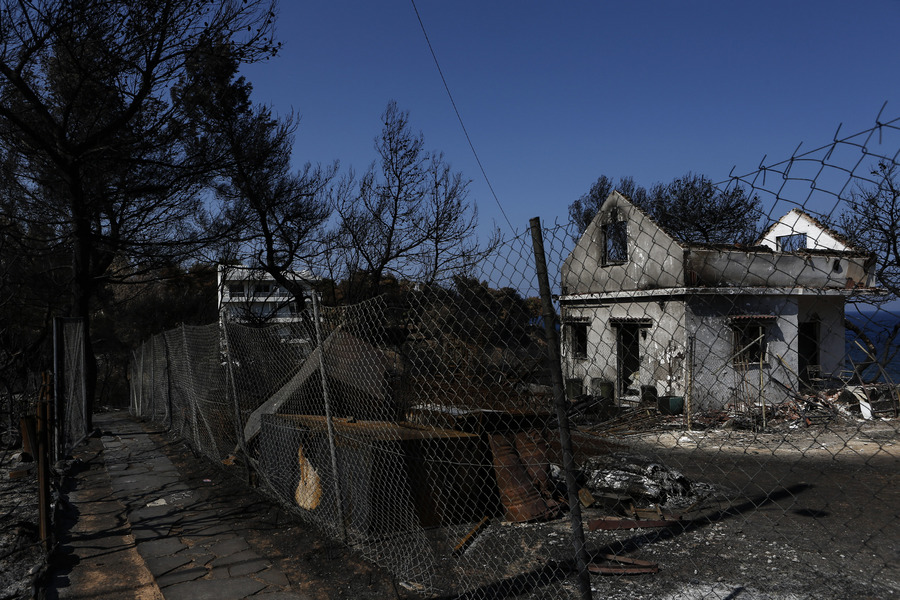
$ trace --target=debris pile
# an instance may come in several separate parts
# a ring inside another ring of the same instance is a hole
[[[627,453],[614,453],[590,458],[583,464],[584,486],[579,492],[580,503],[590,511],[587,523],[589,531],[608,531],[679,527],[683,526],[681,514],[690,512],[716,492],[712,485],[695,483],[678,471],[644,456]],[[588,567],[591,573],[602,575],[635,575],[657,573],[660,567],[657,563],[621,554],[600,554],[595,556]]]
[[[792,427],[822,425],[841,419],[855,419],[861,417],[865,419],[882,418],[897,418],[899,409],[897,388],[891,385],[881,384],[867,384],[847,386],[835,389],[810,391],[802,394],[794,393],[789,401],[767,407],[769,411],[768,420],[770,425],[787,424]]]
[[[622,496],[630,498],[640,505],[653,504],[670,507],[684,507],[695,503],[699,500],[710,495],[712,490],[708,485],[693,482],[678,471],[643,456],[625,453],[615,453],[610,455],[590,457],[584,464],[585,486],[593,495],[599,497]]]
[[[606,435],[616,435],[621,436],[641,433],[658,427],[668,420],[674,419],[680,422],[684,420],[680,416],[668,417],[661,415],[657,409],[652,407],[612,407],[602,420],[595,420],[590,424],[583,425],[582,429],[586,431]]]

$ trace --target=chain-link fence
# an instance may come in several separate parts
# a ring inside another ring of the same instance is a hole
[[[35,414],[35,407],[40,397],[41,385],[41,373],[30,371],[17,376],[15,383],[4,382],[0,404],[2,408],[2,425],[1,425],[3,440],[2,446],[8,450],[14,447],[21,441],[19,427],[20,420],[23,416]]]
[[[51,400],[53,460],[64,458],[87,434],[87,407],[85,395],[85,334],[82,320],[75,318],[56,318],[53,322],[53,335],[54,343],[52,372],[28,371],[5,382],[1,404],[6,414],[0,414],[0,430],[4,435],[4,446],[16,447],[20,442],[21,418],[35,418],[38,402]]]
[[[898,193],[892,176],[897,165],[897,120],[722,183],[719,194],[741,187],[744,198],[759,197],[765,209],[756,245],[698,243],[664,221],[667,214],[613,192],[584,231],[560,225],[511,237],[477,271],[441,286],[399,281],[389,293],[359,305],[311,309],[265,328],[230,322],[165,332],[135,351],[131,365],[133,412],[167,425],[212,460],[249,465],[263,488],[311,522],[393,572],[402,586],[426,597],[504,598],[887,598],[900,592],[900,497],[898,489],[897,282]],[[553,297],[540,291],[536,251],[543,249]]]
[[[85,333],[83,320],[76,318],[59,318],[54,321],[54,335],[57,341],[55,362],[56,434],[59,446],[59,457],[67,455],[88,433],[87,405],[85,393]]]

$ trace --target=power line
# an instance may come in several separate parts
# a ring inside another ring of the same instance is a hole
[[[436,55],[429,38],[422,19],[416,5],[415,0],[410,0],[429,49],[445,89],[455,113],[463,131],[465,137],[491,193],[500,211],[507,223],[513,233],[515,233],[515,229],[512,225],[501,204],[498,197],[493,188],[467,130],[453,97]]]

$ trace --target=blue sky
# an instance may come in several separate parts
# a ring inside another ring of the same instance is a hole
[[[752,2],[578,2],[560,3],[502,0],[415,1],[448,84],[482,164],[513,227],[524,230],[530,217],[539,216],[547,223],[566,219],[567,206],[603,174],[616,178],[629,174],[645,187],[692,171],[706,174],[715,181],[755,170],[765,154],[769,163],[788,158],[800,142],[811,148],[829,142],[841,122],[843,135],[869,128],[886,100],[885,118],[900,117],[900,80],[898,76],[900,0]],[[256,100],[301,117],[294,152],[295,164],[339,161],[362,172],[374,158],[373,141],[380,129],[379,116],[391,99],[410,112],[411,125],[424,134],[427,148],[443,151],[450,164],[471,180],[470,200],[477,204],[482,224],[509,230],[469,148],[430,53],[410,0],[295,2],[282,0],[277,28],[284,51],[267,63],[246,68]]]

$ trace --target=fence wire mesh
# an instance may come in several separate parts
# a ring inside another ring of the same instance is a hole
[[[61,374],[63,383],[61,391],[63,395],[56,408],[60,410],[58,427],[62,429],[61,440],[64,454],[68,454],[87,433],[87,405],[85,395],[85,329],[82,319],[68,318],[56,320],[57,335],[61,336],[60,352]]]
[[[897,275],[896,226],[877,228],[899,202],[894,180],[900,132],[895,120],[722,183],[720,193],[739,187],[766,207],[758,244],[745,245],[692,243],[657,219],[649,208],[613,192],[583,232],[568,224],[542,229],[562,360],[550,364],[531,234],[512,236],[476,271],[440,286],[398,281],[387,294],[355,306],[313,308],[263,328],[234,322],[166,331],[135,350],[132,363],[132,406],[135,413],[165,424],[214,461],[249,464],[263,488],[306,519],[392,571],[402,586],[425,597],[503,598],[886,598],[900,592],[898,489]],[[564,397],[577,468],[575,489],[567,488],[563,456],[567,434],[553,410],[556,397]],[[585,535],[579,538],[569,520],[576,497]],[[575,558],[581,550],[588,556],[589,588]],[[559,368],[563,383],[554,388],[551,368]]]
[[[21,384],[16,388],[9,386],[4,386],[3,395],[3,408],[5,424],[4,433],[11,436],[16,432],[21,417],[34,414],[36,404],[40,396],[41,380],[41,373],[30,371],[21,376]]]

